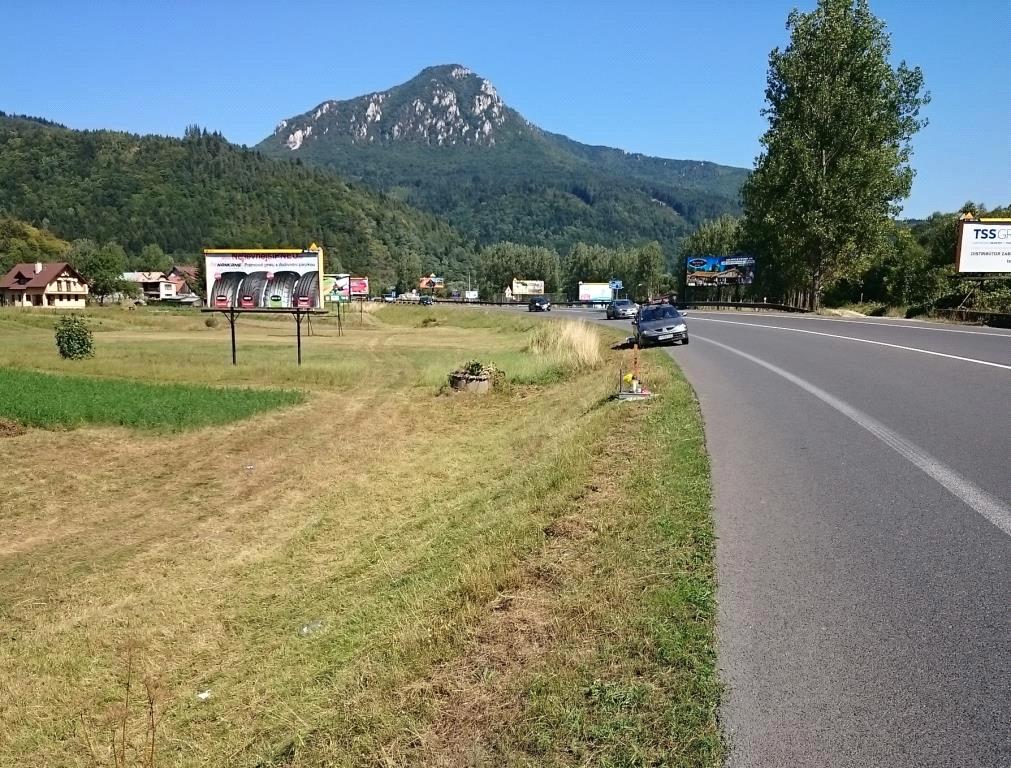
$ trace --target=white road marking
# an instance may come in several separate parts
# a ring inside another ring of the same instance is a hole
[[[905,328],[929,331],[1010,338],[1011,334],[997,330],[987,331],[975,331],[942,327],[936,327],[932,325],[916,325],[909,321],[877,321],[842,318],[835,318],[806,314],[775,314],[774,317],[785,319],[847,323],[896,328]],[[692,313],[726,314],[709,310],[688,310]]]
[[[928,453],[875,419],[807,381],[773,364],[730,346],[695,334],[694,338],[709,343],[746,359],[786,379],[846,416],[889,446],[938,483],[953,495],[961,500],[1004,533],[1011,536],[1011,508],[999,499],[973,483]]]
[[[861,338],[804,329],[747,322],[724,320],[705,317],[694,317],[695,321],[740,325],[749,327],[760,328],[822,336],[893,348],[987,366],[1011,371],[1011,365],[948,354],[925,349]],[[693,318],[689,316],[689,322]]]

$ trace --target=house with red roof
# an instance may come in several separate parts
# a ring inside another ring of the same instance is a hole
[[[45,263],[37,262],[16,264],[0,281],[0,305],[27,307],[77,309],[85,308],[88,286],[84,278],[66,262],[57,262]]]

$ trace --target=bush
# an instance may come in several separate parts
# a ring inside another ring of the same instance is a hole
[[[214,328],[218,327],[219,323],[218,319],[212,315],[205,318],[205,326],[209,328]]]
[[[60,318],[55,329],[55,335],[56,343],[60,356],[65,359],[84,359],[94,355],[94,346],[92,333],[84,319],[76,315],[67,315]]]

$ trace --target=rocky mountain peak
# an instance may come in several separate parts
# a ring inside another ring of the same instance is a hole
[[[512,120],[526,125],[515,112],[505,105],[493,84],[462,65],[450,64],[426,68],[410,81],[385,91],[368,94],[349,100],[324,102],[311,111],[280,122],[273,135],[291,152],[306,149],[325,137],[362,145],[408,142],[432,146],[474,145],[479,146],[494,146],[500,137],[502,127]]]

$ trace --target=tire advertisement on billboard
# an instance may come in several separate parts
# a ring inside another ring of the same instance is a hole
[[[1011,219],[967,219],[959,222],[959,228],[957,252],[957,269],[958,273],[981,274],[1011,274]]]
[[[321,293],[323,257],[322,250],[311,247],[307,249],[208,249],[204,251],[206,291],[208,306],[217,309],[309,309],[322,307]]]

